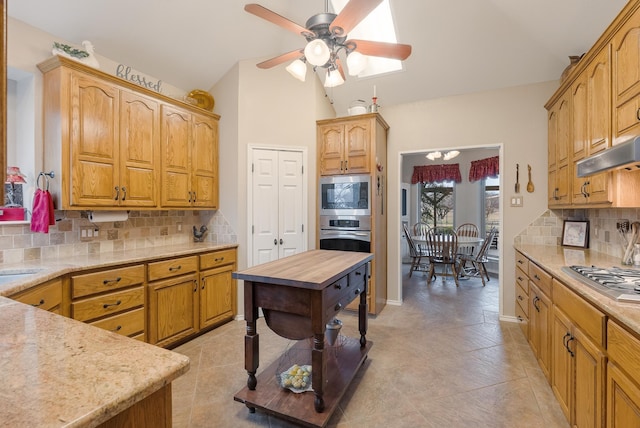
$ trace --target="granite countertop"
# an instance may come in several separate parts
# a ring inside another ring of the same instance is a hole
[[[94,427],[113,417],[171,382],[189,370],[189,358],[167,350],[90,326],[86,324],[0,297],[0,402],[0,418],[3,426],[20,427]]]
[[[237,247],[237,244],[216,244],[204,242],[200,243],[191,242],[186,244],[154,247],[113,252],[75,256],[70,258],[63,258],[32,261],[14,264],[3,264],[0,273],[5,272],[35,272],[28,277],[19,278],[13,281],[0,283],[0,296],[9,296],[65,274],[88,269],[105,268],[132,263],[140,263],[160,258],[186,256],[203,252]]]
[[[604,295],[579,281],[569,274],[562,271],[562,267],[573,265],[592,265],[609,268],[614,266],[623,267],[619,258],[589,250],[550,246],[536,245],[515,245],[515,249],[523,254],[554,277],[609,316],[630,329],[640,335],[640,303],[619,302]]]

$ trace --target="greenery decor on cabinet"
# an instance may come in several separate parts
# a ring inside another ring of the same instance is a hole
[[[51,191],[57,203],[56,209],[83,210],[92,208],[111,209],[157,209],[166,207],[212,209],[218,206],[218,116],[195,106],[171,98],[67,58],[57,56],[38,64],[44,79],[44,110],[45,170],[61,171],[59,181],[52,181]],[[182,118],[186,123],[174,130],[165,118],[168,111]],[[182,138],[184,150],[178,153],[167,148],[167,141],[175,141],[178,137]]]

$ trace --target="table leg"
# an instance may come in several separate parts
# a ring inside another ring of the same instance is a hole
[[[371,264],[367,262],[364,290],[360,293],[360,298],[358,310],[359,320],[360,344],[362,348],[366,346],[366,336],[368,319],[367,316],[368,311],[367,298],[370,276],[370,272]]]
[[[245,368],[248,374],[247,387],[251,390],[255,390],[257,383],[256,374],[259,363],[259,336],[257,333],[258,308],[254,306],[253,291],[253,283],[245,280],[245,316],[246,324],[245,347]]]
[[[321,413],[324,411],[325,405],[323,397],[324,393],[324,381],[326,373],[326,363],[324,349],[324,333],[314,334],[314,346],[312,352],[312,385],[315,395],[314,405],[316,412]]]

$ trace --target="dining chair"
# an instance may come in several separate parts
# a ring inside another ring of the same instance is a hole
[[[457,250],[458,252],[458,243],[456,233],[450,229],[431,229],[427,235],[427,248],[429,252],[428,256],[430,265],[429,273],[427,282],[430,282],[435,276],[435,265],[442,265],[443,267],[441,274],[444,282],[446,276],[453,276],[456,286],[459,286],[458,279],[458,271],[456,265],[458,262]],[[452,273],[448,274],[447,271],[450,265]]]
[[[426,272],[428,267],[427,263],[423,263],[421,259],[426,258],[426,252],[420,249],[418,245],[416,245],[412,238],[407,225],[403,224],[404,234],[408,244],[411,260],[411,264],[409,273],[409,277],[411,277],[414,271],[421,271]]]
[[[426,236],[428,232],[431,228],[427,223],[421,222],[419,222],[413,225],[413,235],[416,236]]]
[[[475,224],[469,223],[464,223],[456,228],[456,233],[458,237],[462,237],[475,238],[479,237],[479,232],[478,228]],[[474,254],[475,250],[475,246],[471,245],[459,246],[458,254],[461,262],[461,267],[463,270],[466,266],[466,259]]]
[[[482,281],[483,286],[485,286],[485,276],[488,282],[490,278],[485,265],[488,261],[487,253],[490,245],[497,233],[497,229],[493,227],[488,234],[486,238],[483,242],[477,254],[473,255],[461,256],[461,265],[464,265],[464,262],[468,262],[472,264],[473,268],[471,269],[466,269],[464,274],[467,276],[480,276]]]

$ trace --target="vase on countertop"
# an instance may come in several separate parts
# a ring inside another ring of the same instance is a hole
[[[582,55],[576,56],[569,56],[570,63],[563,71],[560,79],[562,84],[563,81],[564,82],[571,72],[576,66],[580,60],[584,55],[583,53]]]

